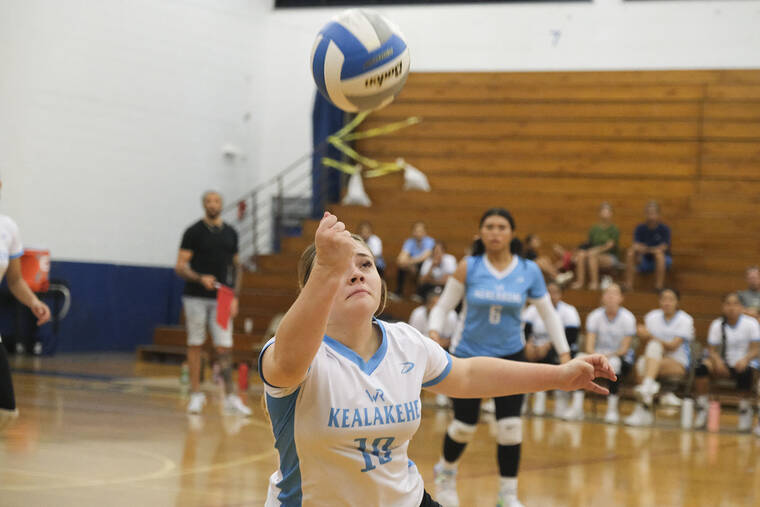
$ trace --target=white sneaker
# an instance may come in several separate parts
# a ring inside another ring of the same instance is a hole
[[[532,409],[533,415],[541,416],[545,414],[546,410],[546,401],[547,395],[545,391],[541,391],[534,394]]]
[[[481,409],[482,411],[487,413],[494,414],[495,412],[495,403],[493,399],[488,399],[481,404]]]
[[[518,500],[516,495],[512,494],[504,494],[500,492],[497,501],[497,507],[524,507],[522,503]]]
[[[556,276],[554,281],[561,286],[565,285],[567,283],[573,279],[574,275],[574,273],[570,271],[565,271],[567,272],[560,273]]]
[[[200,392],[195,392],[190,395],[190,400],[187,407],[187,412],[190,414],[197,414],[201,413],[206,403],[206,397],[204,393]]]
[[[696,415],[694,419],[693,426],[694,429],[702,429],[706,427],[707,420],[708,416],[708,410],[704,408],[698,408]]]
[[[582,421],[585,416],[582,405],[581,407],[570,405],[566,410],[561,416],[562,419],[566,421]]]
[[[751,407],[750,409],[746,409],[739,412],[737,427],[738,432],[749,432],[752,427],[753,413]]]
[[[225,412],[230,413],[236,413],[247,417],[252,415],[252,410],[244,404],[240,398],[237,394],[230,394],[225,398],[224,407]]]
[[[650,383],[642,383],[638,385],[634,388],[634,393],[638,401],[649,407],[652,403],[655,395],[659,392],[660,384],[656,382],[652,382]]]
[[[442,394],[437,394],[435,399],[435,403],[438,408],[448,408],[449,406],[449,398],[446,396]]]
[[[651,426],[653,423],[653,416],[650,410],[646,409],[643,405],[637,404],[632,414],[625,418],[624,423],[630,426]]]
[[[619,423],[619,419],[620,419],[618,410],[615,407],[608,405],[606,413],[604,418],[604,422],[608,424],[615,424]]]
[[[456,488],[456,481],[457,471],[445,470],[439,463],[434,466],[434,478],[436,493],[436,501],[440,503],[444,507],[459,507],[459,501]]]
[[[674,393],[670,392],[662,395],[659,399],[659,403],[665,406],[676,407],[681,407],[683,403],[681,399],[677,397]]]

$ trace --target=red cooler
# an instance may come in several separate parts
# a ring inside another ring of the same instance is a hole
[[[47,292],[49,288],[50,254],[49,250],[29,248],[25,250],[21,258],[21,268],[23,277],[33,292]]]

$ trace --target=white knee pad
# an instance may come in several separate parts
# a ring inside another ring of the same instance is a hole
[[[0,409],[0,433],[8,425],[17,418],[18,414],[18,410],[14,410],[12,411],[4,409]]]
[[[447,433],[450,438],[456,442],[463,444],[471,442],[474,436],[477,426],[464,423],[456,419],[453,419],[447,429]]]
[[[657,359],[662,359],[664,351],[662,343],[656,340],[650,340],[645,349],[645,356],[650,358]]]
[[[609,362],[616,375],[620,375],[622,367],[622,362],[619,356],[613,356],[609,358]]]
[[[496,440],[499,445],[514,445],[522,443],[522,419],[519,417],[509,417],[497,420],[497,433]]]

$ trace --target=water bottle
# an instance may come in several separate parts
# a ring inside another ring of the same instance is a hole
[[[684,398],[683,403],[681,409],[681,428],[686,430],[691,429],[693,425],[694,409],[695,404],[694,399],[690,398]]]
[[[189,385],[190,381],[189,376],[189,367],[187,362],[183,362],[181,366],[180,381],[180,387],[182,395],[186,395],[189,391]]]
[[[238,384],[239,392],[243,393],[247,391],[248,387],[248,381],[249,369],[247,363],[244,362],[239,365],[238,371]]]
[[[709,404],[707,428],[709,432],[715,433],[719,432],[720,428],[720,415],[721,409],[719,401],[711,401]]]

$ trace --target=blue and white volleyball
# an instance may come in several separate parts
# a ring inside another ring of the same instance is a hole
[[[353,112],[377,109],[389,104],[401,90],[408,76],[410,61],[408,48],[403,36],[397,27],[380,14],[370,10],[350,9],[333,18],[318,34],[312,50],[311,64],[314,79],[321,94],[343,111]]]

